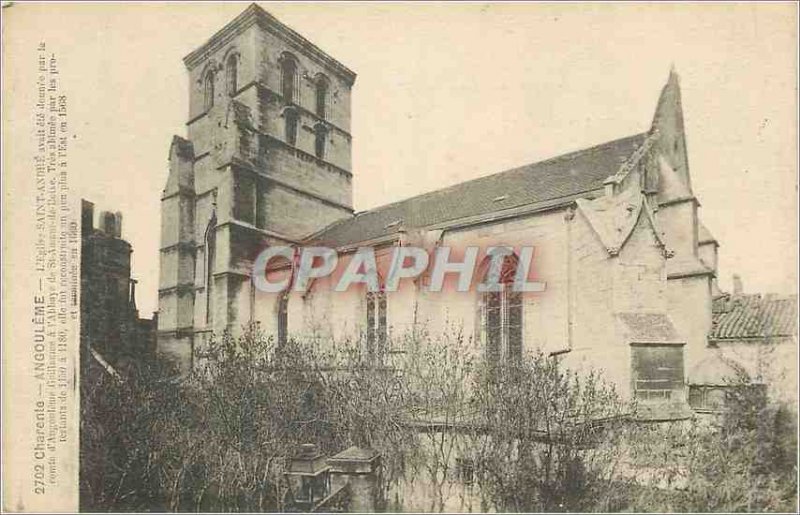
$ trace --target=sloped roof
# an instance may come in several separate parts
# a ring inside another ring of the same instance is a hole
[[[365,461],[373,459],[378,455],[377,451],[369,448],[361,448],[356,446],[352,446],[328,459],[330,460],[351,461]]]
[[[620,167],[645,139],[647,134],[642,133],[506,171],[469,181],[359,213],[350,218],[334,223],[308,239],[316,244],[340,247],[391,235],[404,228],[421,228],[464,218],[488,214],[525,206],[545,205],[549,202],[603,188],[604,180],[617,172]]]
[[[753,338],[782,337],[795,335],[797,330],[797,295],[786,295],[768,294],[763,296],[759,294],[736,294],[725,295],[714,300],[712,329],[709,335],[710,340]]]
[[[669,317],[665,314],[653,313],[618,313],[617,317],[623,324],[628,342],[633,343],[647,343],[680,344],[685,343],[678,333]]]
[[[744,368],[738,363],[724,356],[717,352],[702,360],[693,367],[687,377],[687,383],[692,385],[721,386],[731,385],[743,380],[749,380],[749,376]]]

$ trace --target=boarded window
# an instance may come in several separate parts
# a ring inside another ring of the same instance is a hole
[[[678,401],[684,386],[684,379],[683,346],[632,346],[632,372],[635,395],[637,399],[659,401]]]

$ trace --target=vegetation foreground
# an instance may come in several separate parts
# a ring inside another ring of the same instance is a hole
[[[402,341],[403,353],[362,352],[358,341],[325,346],[294,341],[278,346],[253,326],[237,339],[225,334],[197,357],[197,372],[179,381],[165,366],[147,363],[125,369],[118,378],[94,366],[82,380],[80,501],[81,511],[286,511],[285,460],[302,444],[315,443],[328,457],[352,445],[374,449],[382,455],[380,485],[385,510],[446,511],[455,497],[463,499],[458,510],[532,512],[621,511],[743,512],[747,511],[796,512],[797,450],[795,410],[771,403],[762,390],[732,384],[724,414],[712,419],[653,424],[635,422],[636,406],[626,405],[598,374],[577,375],[560,367],[557,360],[540,354],[527,355],[520,363],[492,367],[461,349],[468,347],[459,333],[435,338],[419,333]],[[427,485],[404,495],[415,482]],[[474,504],[462,504],[467,491]],[[470,478],[465,478],[465,463],[469,463]]]

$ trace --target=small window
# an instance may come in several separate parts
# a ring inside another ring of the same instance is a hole
[[[457,458],[456,463],[456,471],[458,479],[463,485],[468,486],[473,485],[475,478],[475,470],[474,461],[469,458]]]
[[[382,353],[387,339],[387,331],[386,296],[383,290],[378,292],[368,292],[366,299],[367,335],[367,352],[371,356]]]
[[[284,112],[285,124],[285,138],[287,143],[292,146],[295,146],[297,141],[297,133],[298,117],[296,112],[292,109],[288,109]]]
[[[326,115],[327,95],[328,95],[329,85],[328,79],[323,75],[319,75],[316,82],[316,115],[324,119]]]
[[[288,337],[288,311],[289,297],[288,292],[284,292],[278,297],[277,314],[277,342],[279,346],[283,346],[287,343]]]
[[[689,388],[689,403],[692,408],[697,411],[720,411],[724,408],[725,400],[725,388],[701,385],[691,385]]]
[[[206,75],[204,82],[204,106],[207,111],[212,108],[214,104],[214,79],[215,79],[213,71],[209,71]]]
[[[294,97],[297,69],[297,63],[294,57],[289,54],[284,54],[281,59],[281,92],[286,103],[290,103],[294,102]]]
[[[684,386],[683,350],[682,346],[669,346],[644,345],[632,347],[632,371],[634,391],[637,399],[645,401],[680,401]]]
[[[226,65],[226,74],[227,92],[229,96],[235,95],[238,89],[238,61],[239,59],[237,54],[233,54],[228,57]]]
[[[325,157],[327,130],[322,124],[318,124],[315,128],[315,154],[317,158],[322,159],[326,158]]]

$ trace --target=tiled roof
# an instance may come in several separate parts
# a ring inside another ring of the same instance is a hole
[[[546,205],[550,202],[603,188],[603,181],[618,171],[620,167],[643,142],[647,134],[643,133],[606,143],[539,162],[473,180],[359,213],[353,217],[335,223],[308,239],[318,244],[340,247],[391,235],[403,228],[421,228],[469,217],[484,215],[525,206]]]
[[[795,335],[797,328],[797,296],[769,294],[763,296],[758,294],[735,294],[723,296],[714,300],[712,329],[709,336],[710,340],[753,338],[782,337]]]

